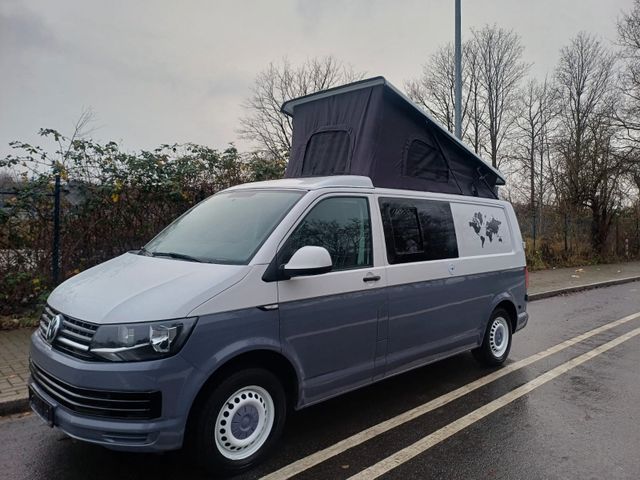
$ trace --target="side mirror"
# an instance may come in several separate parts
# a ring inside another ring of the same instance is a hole
[[[315,275],[329,272],[332,268],[332,260],[330,254],[324,247],[314,246],[304,246],[296,251],[291,258],[288,263],[283,266],[283,272],[288,277]]]

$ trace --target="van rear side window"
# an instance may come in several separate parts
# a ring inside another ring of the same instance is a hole
[[[397,255],[404,255],[424,253],[424,244],[418,214],[417,208],[412,206],[390,206],[389,213],[394,250]]]
[[[417,199],[391,198],[380,198],[379,202],[382,215],[388,260],[390,264],[397,264],[459,257],[454,224],[449,203],[447,202]]]

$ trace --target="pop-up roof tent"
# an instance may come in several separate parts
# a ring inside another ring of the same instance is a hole
[[[375,77],[294,99],[283,103],[281,111],[293,118],[293,141],[291,155],[284,177],[299,177],[347,174],[369,176],[376,187],[381,187],[439,192],[495,198],[496,186],[505,184],[503,176],[485,162],[419,107],[382,77]]]

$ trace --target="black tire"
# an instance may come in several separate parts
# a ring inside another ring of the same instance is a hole
[[[228,376],[212,391],[202,405],[195,419],[193,445],[198,462],[209,473],[217,478],[239,473],[260,463],[274,446],[281,435],[286,418],[287,404],[285,391],[279,379],[270,371],[257,368],[252,368],[239,371]],[[264,419],[268,419],[270,415],[257,412],[261,405],[265,408],[259,412],[266,412],[271,409],[265,406],[270,402],[264,392],[272,399],[273,421],[268,430],[269,420],[264,420],[265,427],[252,429],[254,421],[259,425]],[[230,451],[236,448],[231,442],[238,443],[249,439],[256,431],[260,438],[246,447],[238,447],[238,451]],[[258,448],[245,458],[229,458],[229,456],[249,454],[253,448]],[[246,431],[238,430],[247,426],[241,425],[248,417],[250,425]],[[250,431],[246,439],[241,437]],[[232,429],[236,429],[237,435],[233,433]],[[245,403],[250,401],[254,404]],[[226,442],[221,439],[230,440]]]
[[[500,366],[505,362],[509,354],[512,343],[512,324],[510,316],[508,312],[501,308],[493,310],[484,335],[482,344],[477,348],[472,351],[475,358],[482,364],[488,366]],[[496,343],[496,340],[506,340],[506,347],[501,341]]]

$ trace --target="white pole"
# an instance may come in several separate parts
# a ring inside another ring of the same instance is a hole
[[[462,69],[461,62],[461,0],[455,0],[455,101],[455,136],[459,139],[461,139],[461,106],[462,88],[461,81],[462,76],[461,69]]]

